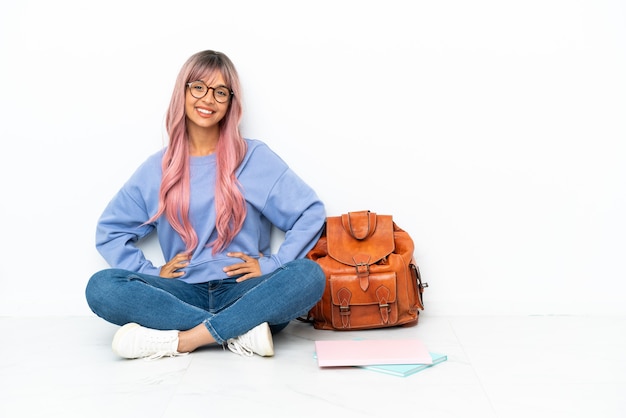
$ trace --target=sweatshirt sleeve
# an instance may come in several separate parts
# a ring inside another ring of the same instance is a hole
[[[96,248],[111,267],[149,274],[158,275],[161,270],[148,261],[144,254],[136,245],[138,241],[152,233],[156,227],[152,224],[143,224],[149,219],[151,210],[150,202],[158,191],[159,174],[153,172],[156,168],[154,160],[145,162],[118,192],[108,204],[98,221],[96,231]],[[157,191],[153,190],[156,183]],[[153,184],[146,187],[146,183]]]
[[[271,271],[294,259],[304,258],[309,250],[315,245],[321,234],[325,219],[325,207],[314,191],[299,178],[292,170],[288,169],[279,179],[268,198],[267,205],[263,212],[266,217],[277,227],[285,232],[285,237],[276,253],[269,257],[264,257],[260,259],[261,268],[263,272]]]
[[[275,254],[263,256],[260,260],[261,271],[265,274],[270,272],[290,261],[300,258],[304,258],[307,253],[315,244],[320,237],[325,220],[325,206],[311,187],[306,183],[276,154],[264,144],[255,141],[255,147],[249,159],[244,166],[242,179],[247,186],[246,193],[249,202],[258,208],[264,217],[268,219],[274,226],[285,232],[285,237]]]

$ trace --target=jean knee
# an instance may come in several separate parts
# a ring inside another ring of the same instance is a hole
[[[89,306],[93,310],[93,303],[98,299],[97,295],[101,294],[101,288],[100,284],[102,280],[103,275],[101,271],[92,275],[88,281],[85,290],[85,294],[86,300]]]
[[[90,308],[95,312],[97,309],[104,296],[110,293],[111,287],[115,273],[115,269],[106,269],[99,271],[92,275],[87,284],[85,290],[85,297]]]
[[[324,272],[318,263],[312,260],[304,258],[306,259],[301,259],[295,260],[304,276],[306,278],[313,293],[318,293],[320,298],[324,291],[326,284],[326,277]]]

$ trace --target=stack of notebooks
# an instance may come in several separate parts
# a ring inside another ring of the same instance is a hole
[[[341,340],[315,341],[316,356],[319,367],[336,367],[355,366],[384,373],[405,377],[447,360],[447,356],[442,354],[430,352],[420,340],[414,339],[399,339],[397,340]]]

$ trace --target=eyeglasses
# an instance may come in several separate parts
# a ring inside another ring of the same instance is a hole
[[[213,90],[213,96],[216,101],[220,103],[225,103],[229,101],[234,92],[225,86],[212,87],[208,87],[203,81],[200,80],[196,81],[187,83],[187,87],[189,88],[190,92],[193,97],[198,99],[202,98],[206,96],[209,90]]]

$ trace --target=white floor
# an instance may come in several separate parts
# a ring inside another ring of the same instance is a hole
[[[110,350],[110,341],[117,328],[95,317],[39,318],[0,318],[0,417],[141,417],[320,417],[471,417],[490,418],[536,417],[597,418],[626,417],[626,317],[552,316],[505,317],[437,317],[424,314],[417,327],[344,333],[314,330],[309,325],[295,322],[274,339],[276,355],[272,358],[240,357],[220,347],[206,348],[186,356],[153,361],[117,359]],[[319,369],[315,360],[313,341],[318,339],[403,338],[420,338],[431,351],[448,354],[448,361],[408,377],[399,377],[357,368]]]

